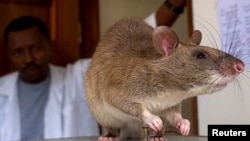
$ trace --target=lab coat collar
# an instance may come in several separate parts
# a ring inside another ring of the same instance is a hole
[[[16,92],[16,84],[18,76],[18,72],[13,72],[7,75],[0,79],[4,79],[7,81],[2,81],[2,86],[0,88],[0,96],[11,96],[15,94]]]

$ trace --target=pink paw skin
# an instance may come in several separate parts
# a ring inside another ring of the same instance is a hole
[[[176,126],[176,127],[182,135],[187,136],[189,135],[190,129],[190,124],[189,120],[185,119],[179,119],[178,121],[177,119]]]

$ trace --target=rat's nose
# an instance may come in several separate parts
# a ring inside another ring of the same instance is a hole
[[[240,74],[244,71],[244,66],[245,68],[243,61],[242,61],[238,59],[233,58],[226,60],[227,59],[223,60],[223,61],[220,65],[220,71],[225,75],[232,76],[236,76]]]
[[[237,74],[239,74],[243,72],[244,70],[244,63],[240,61],[241,62],[237,62],[234,64],[234,68]]]

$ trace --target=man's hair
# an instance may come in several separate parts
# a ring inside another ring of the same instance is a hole
[[[16,19],[15,19],[8,24],[4,31],[4,46],[7,47],[8,33],[10,32],[14,32],[23,30],[28,29],[34,27],[38,27],[38,28],[44,35],[49,42],[50,42],[50,35],[49,30],[45,23],[43,21],[36,17],[30,16],[23,16]]]

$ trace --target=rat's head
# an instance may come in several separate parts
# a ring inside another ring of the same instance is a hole
[[[167,73],[171,73],[171,81],[173,81],[173,85],[178,85],[184,89],[192,89],[199,92],[197,93],[211,93],[222,89],[230,82],[234,80],[237,76],[243,72],[244,68],[244,64],[240,59],[236,58],[231,55],[214,48],[210,47],[203,46],[199,46],[201,39],[201,32],[197,30],[193,32],[193,34],[187,41],[183,43],[179,43],[176,34],[167,27],[160,27],[155,29],[153,33],[153,42],[156,49],[162,56],[162,58],[158,60]]]

